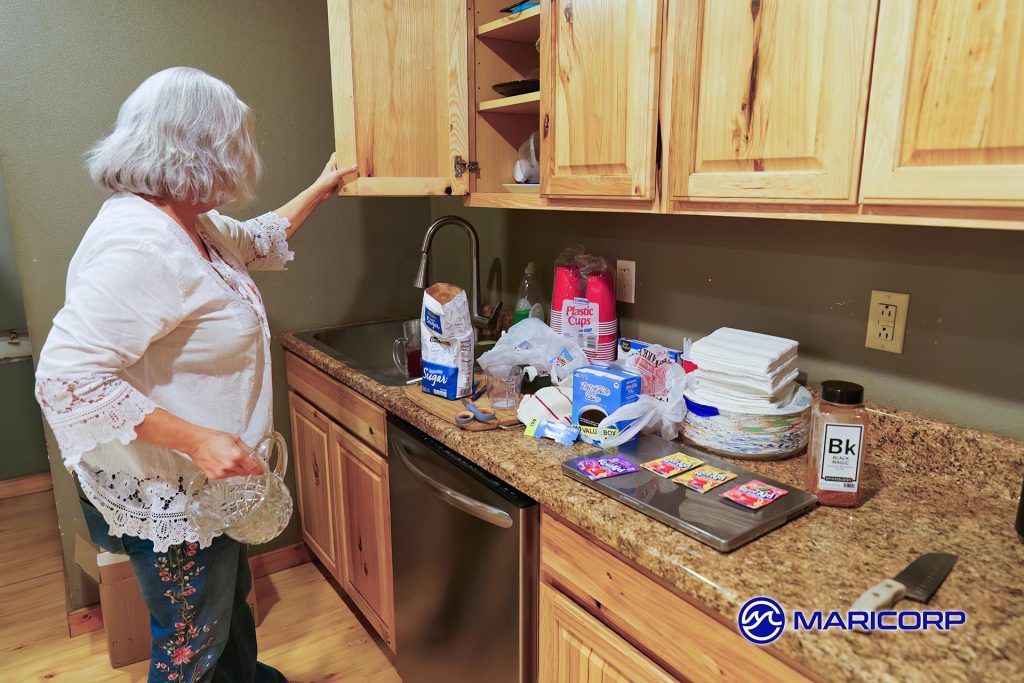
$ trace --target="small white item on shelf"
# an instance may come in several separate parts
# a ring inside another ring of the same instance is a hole
[[[538,153],[539,137],[538,132],[533,132],[519,148],[519,158],[516,162],[514,168],[514,178],[517,183],[538,183],[540,176],[539,157]]]

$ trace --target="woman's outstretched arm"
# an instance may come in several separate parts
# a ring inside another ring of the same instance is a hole
[[[352,166],[338,169],[334,153],[332,154],[323,171],[310,187],[300,192],[297,196],[280,208],[275,211],[277,215],[288,220],[290,224],[286,232],[288,238],[292,237],[318,205],[335,194],[342,177],[356,171],[358,167]]]

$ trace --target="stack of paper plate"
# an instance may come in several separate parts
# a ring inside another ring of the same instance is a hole
[[[688,411],[684,424],[683,435],[686,441],[712,452],[730,457],[755,460],[780,459],[798,454],[806,448],[810,421],[811,394],[807,388],[800,386],[786,405],[778,408],[751,408],[743,410],[726,409],[698,402],[690,391],[685,395]]]

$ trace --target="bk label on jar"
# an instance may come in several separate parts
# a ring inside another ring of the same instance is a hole
[[[819,488],[836,491],[855,491],[858,487],[861,459],[861,452],[864,429],[863,425],[835,424],[825,424],[822,442],[821,465]]]

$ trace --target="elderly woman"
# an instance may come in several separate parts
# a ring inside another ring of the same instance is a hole
[[[261,472],[249,449],[272,425],[270,334],[264,305],[248,269],[282,269],[293,257],[287,243],[319,203],[332,196],[343,173],[332,160],[312,185],[279,209],[242,223],[213,210],[224,202],[249,198],[262,168],[253,140],[250,110],[224,82],[193,68],[170,68],[148,78],[123,103],[113,131],[87,154],[88,169],[95,182],[111,194],[84,236],[69,266],[65,301],[42,351],[37,374],[37,397],[57,439],[66,465],[75,474],[84,494],[82,505],[94,540],[107,549],[128,554],[151,613],[152,645],[149,681],[285,681],[275,669],[257,663],[254,622],[245,600],[252,584],[244,547],[226,536],[201,534],[185,512],[186,483],[200,470],[213,479]]]

